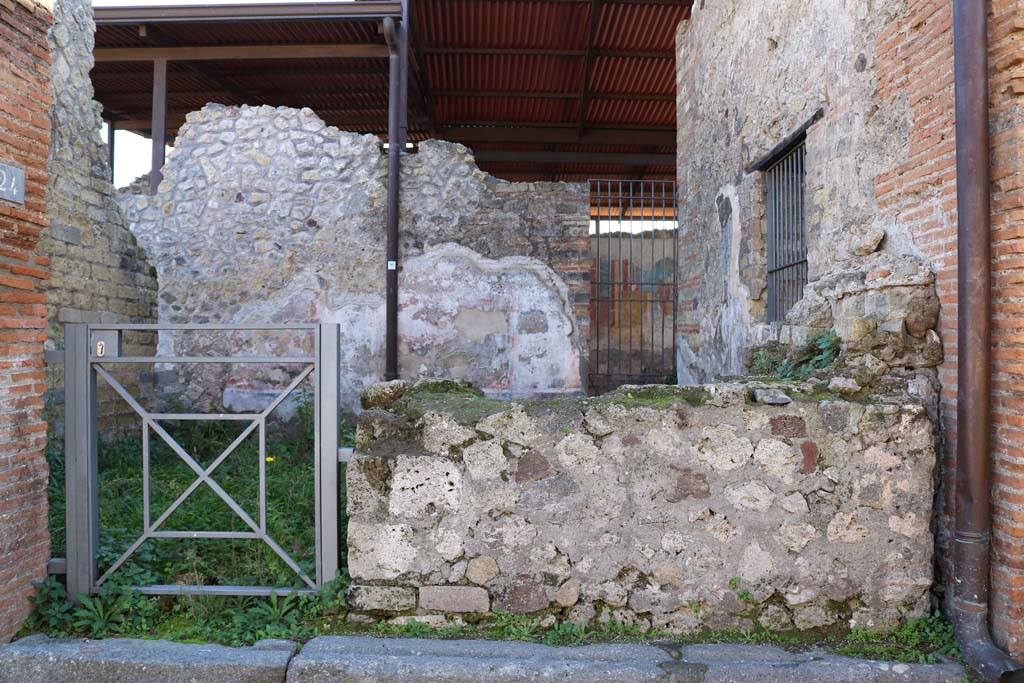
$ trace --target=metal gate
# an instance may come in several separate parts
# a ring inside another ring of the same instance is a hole
[[[591,280],[590,388],[598,394],[625,384],[664,383],[675,375],[678,232],[676,186],[674,181],[590,180],[591,219],[590,226],[591,251],[594,257]]]
[[[339,561],[338,452],[339,325],[333,324],[241,325],[67,324],[65,331],[66,420],[67,588],[70,596],[94,592],[149,539],[164,538],[197,539],[255,539],[263,542],[300,577],[306,587],[297,591],[291,587],[154,585],[133,587],[145,594],[213,593],[223,595],[266,595],[270,593],[313,592],[336,576]],[[298,564],[268,533],[266,495],[266,419],[308,378],[312,378],[315,435],[314,466],[316,497],[316,577],[309,577]],[[159,363],[178,364],[295,364],[303,369],[262,411],[227,414],[150,412],[109,371],[116,365],[151,365]],[[97,387],[102,380],[142,419],[140,463],[143,487],[143,527],[138,538],[97,578],[97,553],[99,542]],[[282,356],[121,356],[121,333],[128,331],[275,331],[314,334],[312,355]],[[214,479],[215,470],[253,432],[259,437],[259,512],[255,520]],[[192,420],[234,420],[246,423],[242,432],[205,468],[173,438],[160,422]],[[164,442],[194,472],[196,479],[155,519],[151,519],[149,464],[151,433]],[[249,531],[163,529],[164,523],[187,498],[205,483],[247,526]]]

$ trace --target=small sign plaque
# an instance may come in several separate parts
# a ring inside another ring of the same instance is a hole
[[[121,356],[121,335],[119,331],[113,330],[105,330],[101,331],[92,331],[91,336],[92,352],[92,356],[99,359],[106,358],[113,358]]]
[[[0,162],[0,199],[6,200],[19,204],[24,204],[25,198],[25,177],[23,169]]]

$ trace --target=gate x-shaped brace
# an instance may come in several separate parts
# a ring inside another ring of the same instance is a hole
[[[142,534],[107,570],[96,582],[97,587],[111,576],[149,538],[190,538],[255,539],[264,541],[311,589],[316,590],[316,584],[267,532],[266,524],[265,443],[265,420],[313,371],[314,365],[307,366],[261,413],[213,416],[214,419],[250,420],[251,424],[205,469],[159,424],[158,420],[211,419],[206,416],[149,413],[101,364],[96,363],[94,367],[98,376],[102,377],[143,420],[143,487],[144,529]],[[260,518],[258,524],[211,476],[215,469],[257,428],[259,428],[260,482],[259,492]],[[198,476],[186,489],[154,522],[150,520],[149,437],[150,427]],[[160,531],[159,528],[182,503],[203,483],[210,487],[252,531],[248,532],[213,531]]]

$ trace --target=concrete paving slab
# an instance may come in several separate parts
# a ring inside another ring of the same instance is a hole
[[[233,648],[216,645],[178,643],[157,640],[117,639],[95,640],[73,639],[52,639],[44,635],[32,635],[0,648],[0,683],[283,683],[295,646],[285,647],[282,642],[266,647]]]

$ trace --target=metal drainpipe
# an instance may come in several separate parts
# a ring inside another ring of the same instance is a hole
[[[1024,682],[1024,670],[1019,669],[1010,657],[994,644],[989,626],[991,498],[990,467],[990,423],[991,339],[990,324],[991,276],[990,240],[990,178],[987,52],[987,0],[954,0],[954,59],[956,102],[956,150],[958,222],[958,368],[956,500],[951,610],[958,643],[968,663],[988,680],[1000,683]]]
[[[385,379],[390,381],[398,378],[398,355],[397,351],[398,329],[398,262],[400,174],[401,135],[400,130],[401,108],[400,102],[401,90],[401,54],[398,31],[392,18],[388,17],[384,21],[384,34],[389,50],[389,92],[387,220],[386,253],[387,264],[386,277],[386,330]]]

